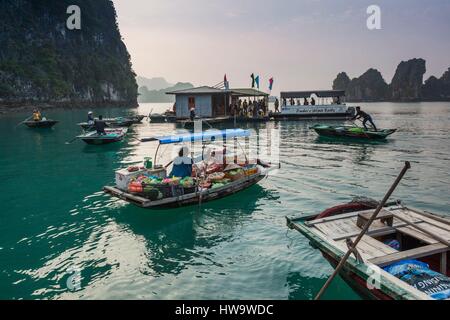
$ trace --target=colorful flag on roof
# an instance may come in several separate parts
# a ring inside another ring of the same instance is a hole
[[[269,90],[272,91],[273,85],[274,80],[273,77],[269,79]]]
[[[257,87],[259,90],[259,76],[256,76],[255,81]]]

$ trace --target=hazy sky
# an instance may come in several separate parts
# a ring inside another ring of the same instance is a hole
[[[262,76],[261,89],[266,89],[269,77],[275,77],[274,92],[285,90],[328,89],[338,72],[346,71],[351,78],[358,76],[371,67],[379,69],[389,84],[399,61],[417,57],[424,58],[427,62],[426,78],[430,75],[440,76],[450,65],[450,0],[444,0],[277,0],[221,0],[113,0],[116,7],[121,33],[132,57],[133,67],[137,74],[147,77],[163,76],[170,82],[184,81],[200,85],[213,85],[221,81],[225,72],[232,87],[248,87],[250,83],[249,75],[253,72]],[[367,7],[372,4],[380,5],[381,11],[381,30],[367,30]]]

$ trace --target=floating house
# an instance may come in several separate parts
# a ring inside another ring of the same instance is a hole
[[[207,118],[230,117],[231,115],[230,105],[238,104],[239,99],[257,100],[262,98],[266,99],[270,95],[263,92],[252,88],[228,89],[218,88],[207,86],[198,87],[189,89],[166,92],[166,94],[175,95],[176,101],[176,119],[189,119],[189,109],[193,107],[195,108],[196,117]]]

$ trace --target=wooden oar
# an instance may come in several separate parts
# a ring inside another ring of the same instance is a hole
[[[388,191],[370,218],[345,255],[341,259],[339,263],[333,273],[328,279],[319,292],[316,296],[314,300],[319,300],[332,281],[335,277],[340,271],[351,254],[356,248],[358,244],[373,222],[390,197],[405,174],[411,167],[410,162],[406,161],[404,167],[393,184]]]
[[[80,138],[77,136],[76,137],[70,140],[71,141],[66,141],[65,144],[70,144],[76,140]]]
[[[15,127],[16,128],[20,125],[21,125],[30,120],[33,116],[31,116],[26,119],[17,124]]]

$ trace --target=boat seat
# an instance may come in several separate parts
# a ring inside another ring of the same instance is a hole
[[[432,244],[408,250],[390,254],[368,260],[372,263],[381,267],[389,265],[402,260],[420,258],[425,256],[429,256],[434,254],[446,252],[450,249],[447,245],[440,243]]]

